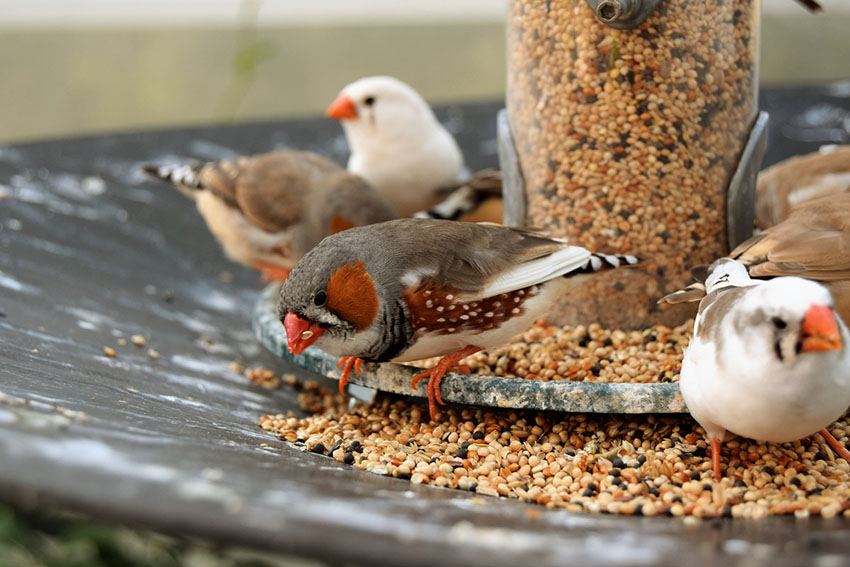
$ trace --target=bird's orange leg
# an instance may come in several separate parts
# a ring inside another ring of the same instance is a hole
[[[850,452],[825,428],[818,432],[823,436],[826,441],[833,449],[837,453],[846,461],[850,464]]]
[[[252,265],[262,272],[261,283],[267,283],[273,281],[286,281],[291,270],[278,265],[264,262],[256,262]]]
[[[711,441],[712,465],[713,466],[714,476],[716,481],[720,481],[722,477],[721,478],[720,465],[720,453],[722,442],[720,439],[712,438]]]
[[[338,368],[343,370],[339,382],[339,390],[342,395],[345,395],[345,386],[347,385],[350,372],[353,366],[355,374],[359,375],[361,366],[363,362],[362,359],[355,357],[342,357],[338,363]]]
[[[427,375],[429,378],[427,389],[429,404],[429,412],[431,420],[434,421],[437,413],[437,404],[444,405],[440,389],[440,384],[445,373],[453,369],[470,370],[467,366],[458,365],[459,361],[464,358],[481,350],[482,348],[471,345],[469,345],[464,348],[441,358],[434,368],[417,373],[413,378],[411,384],[415,390],[419,381]]]

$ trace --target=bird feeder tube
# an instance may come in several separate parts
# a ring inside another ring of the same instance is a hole
[[[766,116],[757,119],[759,0],[664,0],[660,2],[562,0],[514,1],[511,5],[508,26],[508,68],[507,111],[500,129],[500,160],[505,171],[505,223],[538,227],[597,252],[637,255],[644,262],[637,268],[598,276],[571,292],[549,321],[558,324],[601,323],[605,327],[640,328],[653,324],[677,325],[690,312],[658,308],[657,299],[687,283],[689,268],[721,257],[741,238],[751,234],[755,175],[761,160]],[[645,20],[612,27],[638,8]]]

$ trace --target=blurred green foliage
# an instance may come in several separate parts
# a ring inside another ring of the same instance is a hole
[[[0,503],[0,567],[270,567],[270,563],[261,560],[238,558],[205,544],[197,544],[150,532],[134,530],[107,522],[55,514],[28,512]]]

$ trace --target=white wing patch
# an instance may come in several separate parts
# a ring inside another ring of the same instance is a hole
[[[419,269],[409,271],[403,274],[400,280],[404,288],[408,288],[416,286],[426,280],[435,276],[436,274],[435,270],[431,269]]]
[[[594,260],[587,249],[576,246],[567,246],[545,256],[522,263],[503,273],[494,279],[486,286],[473,296],[465,294],[461,297],[465,301],[480,299],[506,293],[545,282],[585,266],[589,259]]]

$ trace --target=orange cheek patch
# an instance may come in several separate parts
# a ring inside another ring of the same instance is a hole
[[[335,215],[331,220],[329,225],[328,234],[331,235],[347,230],[356,226],[355,224],[346,219],[340,215]]]
[[[360,331],[367,329],[374,321],[378,312],[378,300],[373,282],[361,259],[351,264],[344,264],[333,273],[328,281],[327,290],[328,300],[327,307],[339,316],[352,324]]]

